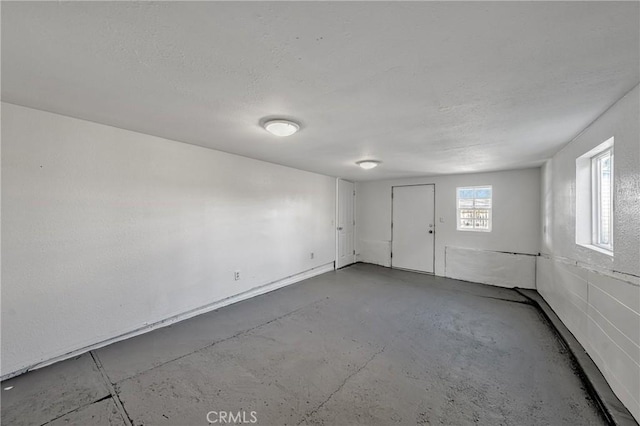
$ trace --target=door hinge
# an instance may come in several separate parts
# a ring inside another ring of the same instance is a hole
[[[390,256],[392,258],[393,258],[393,254],[391,251]]]
[[[354,189],[353,194],[355,196],[356,196],[356,192]]]
[[[355,249],[354,251],[353,249],[353,255],[357,254],[356,253]]]

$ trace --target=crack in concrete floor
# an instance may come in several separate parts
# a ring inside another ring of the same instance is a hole
[[[347,376],[337,388],[323,401],[314,409],[305,415],[300,421],[297,425],[299,426],[308,419],[315,414],[335,395],[345,386],[348,381],[359,373],[363,370],[373,361],[375,357],[381,354],[386,348],[386,346],[381,349],[373,354],[365,363],[354,372]]]

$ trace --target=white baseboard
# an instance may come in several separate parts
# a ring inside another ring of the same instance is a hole
[[[0,380],[5,380],[33,370],[39,369],[58,362],[75,357],[87,352],[161,328],[165,327],[201,314],[216,310],[229,305],[263,294],[273,291],[278,289],[321,274],[335,270],[334,261],[285,278],[260,286],[239,294],[172,316],[154,323],[143,326],[119,335],[66,353],[37,363],[0,377]]]

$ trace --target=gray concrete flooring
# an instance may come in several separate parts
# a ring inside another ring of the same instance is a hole
[[[1,415],[2,425],[208,425],[207,412],[246,412],[247,422],[253,410],[259,425],[380,425],[403,424],[440,425],[576,425],[605,424],[603,417],[586,392],[565,348],[537,310],[515,291],[374,266],[357,264],[134,338],[83,355],[3,382],[2,399]]]

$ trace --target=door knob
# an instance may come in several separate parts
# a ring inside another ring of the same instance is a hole
[[[338,227],[337,230],[339,230],[339,231],[344,229],[342,228],[344,227]]]
[[[429,230],[429,233],[432,234],[433,234],[433,230]]]

